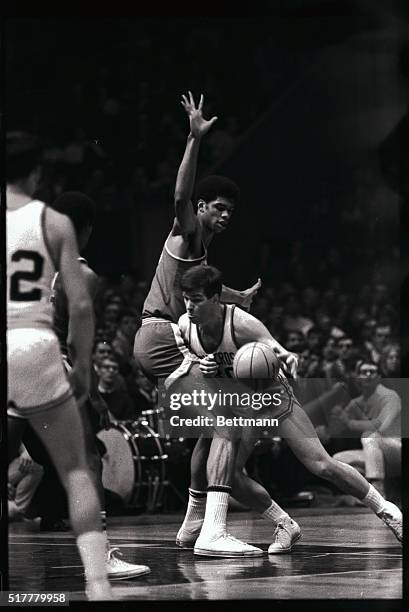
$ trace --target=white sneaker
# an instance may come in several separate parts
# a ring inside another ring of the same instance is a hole
[[[226,533],[217,535],[212,539],[208,539],[204,537],[199,537],[195,544],[194,551],[195,556],[196,555],[222,557],[257,557],[263,555],[263,551],[261,549],[245,543]]]
[[[107,572],[109,580],[116,580],[129,579],[141,576],[150,573],[150,568],[145,565],[138,565],[129,563],[121,559],[116,556],[122,554],[118,548],[109,548],[107,552],[106,563]]]
[[[91,601],[106,600],[113,600],[114,598],[112,590],[109,583],[105,578],[100,580],[95,580],[87,582],[85,591],[87,599]]]
[[[403,537],[402,532],[403,529],[402,526],[403,519],[401,510],[394,504],[392,502],[386,501],[386,504],[383,510],[376,515],[384,522],[385,525],[389,527],[394,534],[398,541],[402,542]]]
[[[185,525],[183,523],[177,534],[176,539],[176,545],[182,548],[193,548],[198,537],[199,537],[203,521],[194,521],[196,522]]]
[[[298,524],[292,518],[284,518],[283,520],[279,521],[273,535],[273,541],[268,549],[268,554],[281,554],[290,552],[293,546],[301,537],[301,530]]]

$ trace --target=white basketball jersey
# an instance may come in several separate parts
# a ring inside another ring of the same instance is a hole
[[[7,323],[8,329],[21,328],[52,328],[52,307],[50,300],[52,282],[56,271],[46,240],[44,225],[46,206],[42,201],[34,200],[15,210],[7,210],[6,218],[7,248]]]
[[[212,353],[219,368],[218,376],[222,377],[233,378],[233,362],[234,356],[239,348],[235,341],[233,324],[235,305],[227,304],[221,304],[224,310],[223,315],[224,319],[223,326],[223,330],[219,345]],[[184,341],[192,352],[200,358],[204,358],[208,354],[203,347],[200,336],[200,332],[197,325],[191,322],[187,314],[185,312],[179,319],[179,325]]]

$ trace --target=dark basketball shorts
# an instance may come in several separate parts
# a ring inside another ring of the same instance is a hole
[[[144,373],[152,382],[157,383],[159,378],[167,379],[168,384],[180,377],[187,374],[193,362],[197,362],[198,358],[189,351],[184,342],[178,324],[163,319],[155,318],[144,319],[135,337],[134,350],[134,358]]]

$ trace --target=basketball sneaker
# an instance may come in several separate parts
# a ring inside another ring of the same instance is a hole
[[[223,533],[217,535],[212,538],[200,537],[198,538],[194,547],[194,554],[204,556],[227,557],[257,557],[263,555],[263,551],[261,549],[245,543],[237,539],[233,536],[227,533]]]
[[[398,541],[402,542],[403,537],[402,532],[402,524],[403,520],[402,513],[398,507],[394,504],[392,502],[386,501],[385,506],[382,511],[376,515],[382,520],[385,525],[391,529]]]
[[[121,559],[116,556],[122,554],[118,548],[110,548],[107,550],[106,563],[107,572],[109,580],[119,580],[135,578],[150,573],[150,568],[145,565],[138,565],[129,563]]]
[[[203,522],[203,520],[198,521],[191,521],[188,527],[183,524],[179,530],[176,537],[176,545],[182,548],[193,548],[197,539],[199,536]]]
[[[268,549],[268,554],[281,554],[290,552],[293,546],[301,537],[301,530],[298,524],[292,518],[284,518],[283,520],[279,521],[273,535],[273,540]]]

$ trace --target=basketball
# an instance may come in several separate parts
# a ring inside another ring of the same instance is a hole
[[[279,360],[276,354],[270,347],[263,343],[257,342],[250,342],[241,347],[235,355],[233,362],[233,369],[234,377],[238,379],[259,379],[272,380],[276,378],[279,372],[280,364]]]

